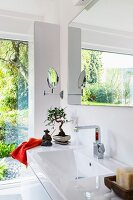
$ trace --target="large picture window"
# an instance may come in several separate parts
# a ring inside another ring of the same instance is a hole
[[[86,81],[85,86],[83,90],[82,101],[82,105],[96,105],[117,106],[133,106],[133,56],[131,55],[127,55],[115,53],[111,53],[102,51],[94,50],[82,49],[81,54],[81,58],[82,64],[81,69],[86,71]]]
[[[21,167],[19,163],[10,157],[10,153],[22,142],[27,139],[28,133],[28,42],[21,41],[9,40],[0,39],[0,181],[6,181],[15,178],[19,177]]]

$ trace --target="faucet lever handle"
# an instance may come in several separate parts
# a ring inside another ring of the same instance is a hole
[[[94,150],[93,148],[94,154],[94,156],[98,158],[99,159],[103,159],[104,155],[105,149],[104,145],[101,143],[94,143],[94,148],[93,146]]]
[[[105,152],[105,148],[103,143],[99,143],[98,146],[98,152],[103,154]]]

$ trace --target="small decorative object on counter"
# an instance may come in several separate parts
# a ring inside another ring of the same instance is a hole
[[[49,134],[50,131],[47,129],[43,131],[45,132],[43,133],[45,133],[43,137],[42,136],[42,141],[41,146],[52,146],[52,141],[51,143],[52,139],[51,136]]]
[[[59,123],[60,124],[59,127],[59,133],[58,135],[54,135],[53,138],[55,141],[55,143],[62,144],[64,145],[69,143],[70,138],[71,139],[70,135],[66,135],[62,128],[63,124],[69,121],[66,118],[66,114],[63,108],[58,108],[56,107],[52,109],[51,107],[48,111],[48,115],[46,120],[44,121],[49,123],[46,124],[50,126],[51,125],[52,125],[54,129],[55,123]]]

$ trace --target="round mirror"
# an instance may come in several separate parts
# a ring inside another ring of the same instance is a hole
[[[85,86],[86,78],[86,74],[84,69],[80,74],[78,80],[78,88],[84,87]]]
[[[53,89],[57,86],[59,79],[58,75],[56,71],[53,67],[50,67],[48,71],[48,79],[47,77],[48,86]]]

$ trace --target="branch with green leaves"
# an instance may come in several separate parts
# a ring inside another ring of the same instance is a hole
[[[59,133],[60,136],[65,136],[65,132],[63,131],[62,127],[64,123],[69,122],[66,118],[66,116],[65,109],[61,108],[60,108],[54,107],[56,108],[50,108],[48,111],[48,115],[46,120],[45,121],[46,124],[47,122],[46,126],[52,126],[54,129],[55,123],[59,123],[60,124],[59,127],[60,132]]]

